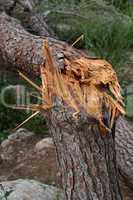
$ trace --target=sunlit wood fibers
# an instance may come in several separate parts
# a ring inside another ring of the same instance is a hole
[[[42,64],[40,67],[42,83],[42,87],[38,86],[21,72],[18,74],[23,78],[40,92],[42,96],[42,100],[41,104],[25,106],[19,106],[18,109],[29,109],[37,111],[29,117],[22,123],[17,127],[21,126],[35,116],[38,112],[50,110],[53,107],[54,103],[53,97],[56,96],[62,98],[62,99],[68,107],[72,107],[74,110],[73,116],[76,117],[81,110],[87,113],[99,121],[100,128],[102,133],[106,133],[109,132],[113,125],[115,119],[121,114],[125,114],[123,107],[123,99],[121,95],[121,89],[119,84],[117,78],[116,74],[112,67],[107,61],[98,59],[92,59],[81,56],[80,58],[66,57],[64,58],[65,66],[65,70],[62,74],[59,70],[58,66],[52,54],[52,49],[48,46],[48,41],[44,41],[43,49],[44,49],[45,64]],[[109,129],[103,122],[102,106],[104,103],[110,115],[110,125]]]
[[[115,118],[120,114],[126,114],[122,106],[123,100],[121,94],[121,89],[117,79],[116,73],[115,72],[110,64],[104,60],[97,59],[95,60],[83,57],[77,59],[65,58],[66,70],[62,75],[59,70],[56,62],[52,56],[52,49],[49,48],[47,40],[44,43],[44,52],[46,60],[45,65],[46,66],[42,66],[42,71],[45,71],[45,90],[47,91],[45,97],[47,103],[51,104],[53,103],[52,97],[55,96],[61,97],[68,105],[74,109],[76,113],[80,112],[82,108],[89,114],[98,120],[103,131],[107,132],[109,129],[103,124],[102,117],[102,104],[104,103],[108,109],[110,113],[110,129],[112,126]],[[100,87],[101,85],[106,86],[108,85],[108,87],[105,91]],[[108,93],[109,89],[112,94],[112,96]]]

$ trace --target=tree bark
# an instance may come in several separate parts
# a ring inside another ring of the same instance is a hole
[[[69,195],[76,199],[80,199],[78,191],[77,186],[78,186],[82,189],[83,199],[96,199],[100,200],[111,199],[121,199],[119,192],[119,188],[117,180],[117,171],[115,163],[115,159],[114,140],[111,134],[104,138],[100,134],[96,123],[87,127],[87,119],[79,121],[79,125],[71,123],[71,119],[66,123],[69,113],[62,124],[58,124],[58,118],[62,120],[62,114],[59,115],[58,112],[53,111],[51,115],[50,120],[48,119],[49,126],[55,142],[57,149],[58,158],[60,159],[59,165],[64,173],[62,173],[65,191],[66,191],[66,196]],[[24,30],[17,20],[8,16],[4,12],[0,16],[0,56],[2,65],[0,65],[1,69],[6,66],[10,70],[20,69],[27,74],[38,76],[40,75],[40,70],[39,66],[43,61],[45,55],[43,55],[42,46],[44,38],[33,35]],[[116,132],[117,137],[116,141],[118,156],[121,156],[117,159],[123,159],[122,166],[119,162],[119,169],[132,183],[132,175],[129,179],[129,174],[133,173],[132,165],[127,162],[126,158],[132,161],[131,156],[132,158],[133,152],[131,148],[129,153],[127,144],[132,143],[133,139],[129,142],[128,138],[131,138],[132,131],[124,125],[125,123],[122,118],[120,118],[117,125]],[[65,43],[52,38],[48,38],[49,44],[54,50],[55,57],[62,71],[64,68],[64,57],[74,57],[87,56],[80,51],[73,49]],[[81,172],[81,180],[84,180],[83,188],[81,188],[81,182],[73,179],[75,174],[79,177]],[[124,146],[125,152],[123,157],[121,151]],[[87,180],[82,179],[87,172]],[[106,178],[106,185],[105,183],[100,176]],[[80,165],[83,164],[83,168],[78,169],[78,165]],[[123,133],[123,137],[120,136],[119,129]],[[106,192],[110,196],[107,198]],[[65,122],[66,129],[63,127]],[[86,168],[88,164],[88,171]],[[124,132],[125,130],[125,137],[124,138]],[[70,175],[68,172],[70,169]],[[72,187],[74,182],[74,188]],[[79,174],[77,173],[79,169]],[[67,151],[68,157],[66,154]]]
[[[1,66],[0,67],[4,67],[4,65],[8,67],[10,66],[10,70],[15,69],[20,69],[22,70],[28,74],[38,76],[40,75],[40,69],[39,65],[43,62],[44,58],[43,51],[43,41],[46,39],[50,40],[49,41],[49,45],[54,49],[55,55],[56,60],[58,60],[59,67],[63,70],[64,66],[64,57],[81,57],[81,55],[86,55],[82,53],[82,52],[75,49],[73,49],[64,42],[62,42],[53,38],[47,37],[42,37],[33,35],[28,32],[20,25],[18,20],[10,17],[3,12],[0,16],[0,56],[2,60],[1,62],[3,62]]]
[[[117,157],[117,161],[119,169],[120,172],[123,177],[129,182],[131,187],[133,188],[132,186],[133,184],[133,128],[132,128],[124,117],[119,117],[118,121],[117,119],[116,128],[115,139],[116,147]]]
[[[64,190],[66,199],[69,200],[121,200],[122,198],[120,191],[118,180],[117,166],[116,165],[114,137],[113,137],[115,129],[114,128],[110,134],[103,136],[101,134],[98,126],[97,121],[90,116],[85,115],[85,113],[81,113],[80,117],[77,121],[73,119],[71,111],[62,106],[62,102],[57,102],[57,103],[49,114],[45,116],[48,122],[49,129],[54,141],[56,148],[57,156],[62,179],[62,183]]]
[[[13,10],[16,6],[16,4],[18,4],[22,6],[23,8],[24,9],[30,11],[34,10],[33,9],[33,8],[38,1],[39,0],[1,0],[0,3],[0,10],[2,10],[8,12],[8,14],[11,14]]]
[[[23,23],[26,29],[30,30],[31,33],[42,37],[55,37],[55,33],[50,29],[46,23],[42,14],[38,13],[29,13],[29,15],[26,19],[24,23]]]

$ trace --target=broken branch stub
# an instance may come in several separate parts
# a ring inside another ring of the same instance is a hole
[[[116,73],[115,72],[110,64],[104,60],[86,58],[82,56],[76,59],[72,58],[65,57],[65,69],[63,72],[59,71],[56,61],[52,55],[52,48],[51,50],[48,44],[48,41],[44,41],[45,64],[41,66],[42,79],[43,87],[42,89],[43,97],[47,105],[54,105],[54,97],[58,97],[62,99],[65,105],[74,109],[73,117],[78,116],[78,113],[82,112],[86,112],[90,116],[98,121],[100,126],[101,132],[104,133],[108,132],[112,127],[115,119],[121,114],[125,114],[123,107],[123,103],[121,93],[121,89],[117,79]],[[108,122],[110,124],[105,124],[103,118],[104,120],[103,111],[103,106],[105,106],[108,112],[109,117]]]

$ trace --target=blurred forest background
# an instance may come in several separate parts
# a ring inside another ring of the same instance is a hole
[[[32,12],[44,14],[43,16],[48,26],[55,34],[58,39],[65,41],[71,44],[80,36],[83,34],[84,38],[74,46],[80,48],[92,57],[97,57],[105,59],[111,63],[116,71],[121,85],[122,86],[127,116],[131,120],[133,120],[133,1],[131,0],[41,0],[37,1]],[[1,94],[3,89],[8,86],[13,89],[6,92],[8,104],[15,103],[17,97],[16,92],[16,88],[23,87],[23,91],[26,99],[28,94],[28,101],[23,99],[23,103],[36,102],[37,100],[36,95],[30,96],[31,92],[34,94],[33,88],[31,88],[23,81],[19,77],[17,73],[16,74],[2,71],[0,75],[0,88]],[[0,142],[9,134],[9,132],[31,114],[24,111],[15,110],[5,107],[2,102],[2,97],[0,100]],[[41,130],[47,134],[48,132],[44,121],[41,115],[39,115],[26,124],[25,127],[38,134],[42,134]],[[30,14],[19,5],[13,10],[12,16],[17,16],[28,30],[34,34],[38,34],[29,27],[27,22]],[[19,97],[21,103],[22,94],[20,93]],[[40,84],[40,80],[35,80],[36,83]]]

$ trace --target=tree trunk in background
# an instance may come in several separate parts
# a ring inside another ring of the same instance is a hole
[[[27,74],[31,74],[35,76],[40,76],[40,70],[39,66],[43,60],[42,46],[44,38],[37,36],[31,34],[24,30],[24,28],[19,24],[18,20],[15,19],[8,16],[4,13],[1,13],[0,18],[0,53],[1,63],[0,68],[2,69],[8,67],[9,70],[14,70],[19,69]],[[118,121],[116,125],[116,141],[117,159],[119,162],[119,168],[122,174],[132,183],[133,181],[133,176],[131,176],[133,173],[132,160],[133,156],[133,150],[130,146],[133,146],[133,140],[131,140],[133,132],[127,124],[125,120],[121,117]],[[63,70],[64,66],[64,57],[74,57],[87,56],[80,51],[72,48],[65,43],[52,38],[48,38],[49,40],[49,44],[54,50],[56,59],[60,68]],[[86,146],[90,143],[85,140],[85,135],[89,134],[93,135],[92,132],[94,131],[94,137],[99,135],[98,140],[103,144],[107,142],[106,139],[101,137],[98,130],[96,132],[95,130],[89,132],[88,128],[83,136],[83,130],[78,134],[82,134],[76,137],[84,136],[81,141],[83,146],[83,142]],[[108,155],[114,156],[114,148],[112,151],[112,146],[113,142],[112,135],[107,137],[109,141],[110,150],[106,148],[106,152],[107,151],[111,153]],[[71,133],[69,128],[67,134],[67,139],[71,139],[73,138],[68,136]],[[93,155],[96,149],[91,149],[91,146],[88,146],[91,150]],[[56,133],[54,127],[52,130],[53,137]],[[92,141],[95,141],[95,147],[100,143],[96,143],[96,142],[92,136]],[[60,141],[59,144],[55,139],[56,146],[60,145]],[[104,161],[112,158],[107,158],[103,157]],[[76,138],[76,144],[77,144],[79,138]],[[60,151],[57,149],[58,154],[60,155]],[[70,146],[72,145],[72,141],[70,140]],[[105,150],[105,147],[101,147],[101,149]],[[58,126],[58,131],[62,131],[60,129]],[[109,175],[111,183],[112,184],[112,180]],[[112,191],[112,185],[109,191]],[[122,152],[125,148],[124,155]],[[72,155],[77,152],[73,151]],[[112,162],[112,166],[114,166],[114,162]],[[51,124],[51,129],[52,127],[54,124]],[[76,126],[74,132],[77,130]],[[89,141],[91,138],[86,139]],[[115,168],[113,172],[115,174]],[[117,181],[114,183],[117,185]],[[64,132],[60,134],[65,134]],[[107,175],[107,170],[105,174]],[[122,163],[119,161],[122,160]],[[118,189],[118,186],[115,188]],[[67,145],[67,141],[65,140]],[[129,151],[128,147],[130,147]],[[101,151],[102,157],[103,155]],[[55,124],[57,123],[56,120]],[[85,160],[84,165],[85,167]],[[95,165],[95,163],[92,164]],[[83,149],[78,149],[81,150]]]
[[[118,178],[117,168],[116,164],[115,151],[115,144],[113,135],[115,130],[113,128],[113,132],[107,135],[103,136],[101,134],[98,127],[97,121],[91,117],[89,118],[81,113],[80,117],[77,121],[72,117],[72,113],[68,110],[63,107],[59,102],[52,111],[46,117],[48,123],[49,129],[52,135],[56,148],[57,156],[62,179],[62,183],[64,190],[66,199],[69,200],[120,200],[122,199],[119,187]],[[65,111],[61,112],[62,108]]]
[[[0,0],[0,10],[6,11],[8,14],[12,14],[13,11],[17,5],[17,4],[23,8],[25,10],[29,11],[29,12],[33,11],[33,9],[35,6],[39,1],[40,0]]]
[[[0,56],[3,61],[3,65],[0,66],[2,68],[4,64],[8,67],[16,69],[20,69],[31,75],[38,76],[40,75],[40,69],[39,65],[43,62],[44,58],[43,51],[43,41],[46,39],[50,40],[49,41],[49,45],[54,49],[56,60],[58,60],[59,67],[62,69],[64,68],[64,56],[67,57],[81,57],[82,55],[87,56],[80,51],[72,48],[64,42],[62,42],[53,38],[47,37],[42,37],[33,35],[28,32],[20,25],[18,20],[10,17],[3,12],[0,16]]]
[[[43,37],[55,37],[55,36],[54,32],[50,29],[46,23],[45,24],[44,17],[40,14],[35,14],[37,13],[29,15],[29,17],[27,17],[27,19],[25,25],[26,23],[25,27],[28,29],[30,29],[30,32],[34,33],[36,35]]]
[[[117,156],[117,160],[118,166],[120,170],[120,172],[127,180],[130,184],[133,189],[133,128],[131,128],[131,127],[124,117],[119,117],[119,119],[117,121],[116,131],[115,136],[116,148]]]

